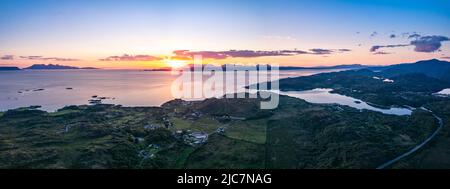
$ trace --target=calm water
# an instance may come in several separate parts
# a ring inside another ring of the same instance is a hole
[[[349,106],[360,110],[364,109],[369,110],[380,112],[385,114],[398,115],[411,115],[412,110],[405,108],[397,108],[383,109],[372,106],[361,100],[339,94],[331,93],[332,89],[316,89],[312,90],[302,91],[298,91],[278,92],[281,94],[297,98],[299,98],[311,103],[332,104],[336,103],[337,104]]]
[[[176,76],[171,75],[170,72],[150,72],[126,70],[24,70],[20,71],[0,71],[0,111],[22,107],[34,106],[35,105],[42,106],[41,110],[54,111],[68,105],[79,105],[88,104],[88,100],[95,95],[102,97],[111,97],[103,102],[107,103],[120,104],[124,106],[159,106],[165,102],[173,99],[171,92],[171,85]],[[280,71],[280,78],[303,76],[315,74],[322,72],[329,72],[338,70],[301,70],[297,71]]]

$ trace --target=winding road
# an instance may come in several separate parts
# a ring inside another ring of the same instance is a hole
[[[377,167],[376,169],[383,169],[395,163],[403,158],[408,156],[415,152],[421,148],[434,138],[439,132],[443,127],[443,119],[434,114],[431,114],[438,120],[439,124],[438,128],[434,131],[432,135],[431,135],[424,141],[410,150],[389,161]]]

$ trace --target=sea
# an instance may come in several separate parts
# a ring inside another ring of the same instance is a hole
[[[129,107],[144,106],[159,106],[166,102],[174,99],[171,90],[171,85],[178,76],[172,74],[168,71],[119,70],[106,70],[101,69],[97,70],[31,70],[9,71],[0,71],[0,111],[4,111],[22,107],[39,106],[41,110],[50,111],[55,111],[69,105],[82,105],[89,104],[90,100],[101,99],[103,103],[116,104]],[[306,76],[324,72],[341,71],[339,70],[291,70],[289,71],[280,71],[279,78]]]
[[[115,104],[130,107],[137,107],[160,106],[166,102],[175,99],[171,89],[174,82],[179,76],[175,75],[168,71],[119,70],[36,70],[0,71],[0,111],[5,111],[18,108],[34,106],[45,111],[52,112],[70,105],[84,105],[98,102],[110,104]],[[339,94],[331,93],[331,89],[314,89],[306,91],[286,91],[280,92],[280,94],[302,99],[311,103],[326,104],[336,104],[348,106],[361,110],[368,110],[380,112],[385,114],[400,115],[411,115],[412,109],[404,107],[392,107],[388,109],[383,109],[373,106],[361,100]],[[341,71],[337,69],[322,69],[318,70],[279,70],[279,79],[291,77],[307,76],[321,73]],[[244,92],[244,84],[240,84],[237,88]],[[186,100],[203,100],[198,98],[194,99],[183,99]],[[442,92],[449,92],[448,89]]]

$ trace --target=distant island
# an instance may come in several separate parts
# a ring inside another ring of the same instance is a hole
[[[56,64],[47,64],[49,65],[41,64],[35,64],[29,67],[24,68],[24,69],[41,70],[51,70],[58,69],[56,70],[63,69],[97,69],[99,68],[89,67],[78,67],[68,66]]]
[[[20,68],[16,67],[0,67],[0,71],[11,71],[20,70]]]

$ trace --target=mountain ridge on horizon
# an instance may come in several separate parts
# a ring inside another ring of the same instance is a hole
[[[450,62],[446,61],[442,61],[437,59],[432,59],[428,60],[424,60],[418,61],[414,63],[406,63],[380,67],[373,67],[368,69],[372,71],[377,71],[384,77],[388,77],[388,78],[397,76],[401,75],[412,74],[423,74],[427,76],[445,81],[450,82]]]
[[[46,70],[53,69],[97,69],[99,68],[89,67],[79,67],[69,66],[57,64],[34,64],[28,67],[22,69],[38,69],[43,70],[48,69]]]
[[[279,66],[279,70],[309,70],[332,69],[369,69],[373,71],[379,70],[383,70],[384,73],[388,71],[393,72],[398,69],[416,65],[417,69],[416,71],[420,71],[422,69],[428,70],[430,69],[425,67],[432,65],[433,67],[441,65],[435,65],[438,63],[450,63],[450,62],[442,60],[436,59],[430,59],[426,60],[421,60],[414,62],[393,64],[389,65],[376,65],[354,64],[343,64],[328,66]],[[0,70],[35,70],[39,70],[68,69],[100,69],[102,68],[88,67],[82,67],[70,66],[58,64],[34,64],[25,68],[21,68],[14,66],[0,66]],[[173,68],[167,67],[162,67],[164,68],[144,69],[142,70],[146,71],[169,71]],[[234,64],[239,69],[245,69],[249,65],[242,65]],[[223,64],[219,66],[223,68],[227,65],[233,65],[231,64]],[[255,66],[267,65],[272,66],[269,64],[259,64]],[[193,65],[192,63],[187,66],[192,67]],[[202,66],[209,65],[210,64],[205,64]],[[450,65],[446,67],[450,69]],[[438,69],[437,71],[443,71]],[[444,73],[446,70],[444,68]],[[414,71],[413,69],[409,71]],[[440,74],[444,75],[445,73]]]

